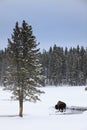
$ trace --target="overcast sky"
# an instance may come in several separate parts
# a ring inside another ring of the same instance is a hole
[[[43,48],[47,49],[52,45],[56,44],[63,47],[67,46],[67,47],[80,45],[81,46],[87,47],[87,1],[85,0],[0,0],[0,49],[1,49],[7,46],[7,39],[10,38],[11,38],[11,34],[13,33],[13,29],[15,25],[16,21],[18,21],[21,27],[21,25],[22,21],[24,20],[30,25],[32,25],[34,35],[36,36],[37,42],[40,42],[40,46],[42,50]]]

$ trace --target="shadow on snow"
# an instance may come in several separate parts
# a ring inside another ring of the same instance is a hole
[[[17,115],[0,115],[0,117],[20,117]]]
[[[66,111],[60,112],[60,111],[55,109],[54,107],[50,107],[50,114],[48,115],[70,115],[77,114],[81,114],[85,111],[87,111],[87,107],[82,107],[74,106],[70,106],[72,107],[68,107],[67,106]]]

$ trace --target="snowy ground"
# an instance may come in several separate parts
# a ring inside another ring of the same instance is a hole
[[[0,130],[57,130],[87,130],[87,111],[85,111],[81,113],[72,114],[71,112],[69,115],[67,111],[65,114],[60,112],[55,111],[54,106],[57,102],[59,100],[66,102],[68,108],[70,108],[73,106],[79,107],[83,107],[87,108],[87,91],[85,91],[83,86],[81,87],[45,87],[41,89],[45,91],[45,94],[42,94],[41,97],[41,102],[34,103],[26,102],[24,104],[24,114],[23,118],[18,117],[18,101],[11,101],[10,98],[10,93],[6,92],[7,91],[2,91],[1,87],[0,90]]]

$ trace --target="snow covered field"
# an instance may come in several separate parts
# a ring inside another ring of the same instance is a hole
[[[64,101],[67,105],[69,107],[74,106],[83,107],[87,107],[87,91],[84,90],[84,86],[80,87],[45,87],[41,89],[45,91],[45,94],[42,94],[40,98],[41,100],[41,102],[34,103],[26,102],[24,104],[24,114],[23,118],[18,117],[18,101],[11,101],[10,98],[11,93],[4,91],[0,88],[0,130],[57,130],[87,130],[87,111],[84,112],[79,114],[67,114],[69,113],[63,114],[58,112],[56,113],[54,108],[53,108],[55,104],[56,104],[58,100]]]

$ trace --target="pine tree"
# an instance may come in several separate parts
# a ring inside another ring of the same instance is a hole
[[[47,51],[45,50],[41,56],[41,61],[43,68],[44,71],[43,72],[44,76],[46,76],[46,80],[44,81],[48,81],[43,84],[48,85],[56,85],[56,86],[58,85],[65,84],[73,86],[82,85],[86,85],[87,83],[87,47],[86,50],[83,46],[81,47],[77,46],[77,48],[72,47],[68,49],[69,48],[65,48],[65,50],[62,49],[64,48],[58,47],[55,45],[52,47],[54,48],[50,47],[49,51]]]
[[[3,83],[3,76],[4,76],[7,64],[6,52],[6,48],[5,50],[1,50],[0,53],[0,84],[2,87]]]
[[[6,75],[4,78],[4,85],[6,90],[8,90],[12,91],[13,97],[19,101],[19,116],[22,117],[23,115],[23,101],[25,100],[37,102],[35,101],[40,100],[38,96],[40,94],[44,92],[40,90],[37,87],[41,86],[41,78],[42,80],[41,71],[41,65],[39,62],[39,58],[40,50],[37,48],[38,44],[36,43],[36,39],[34,35],[33,34],[32,30],[32,26],[28,25],[23,19],[22,25],[20,28],[18,23],[17,21],[15,27],[13,30],[12,38],[10,39],[8,39],[8,46],[7,50],[8,62],[7,68]]]

